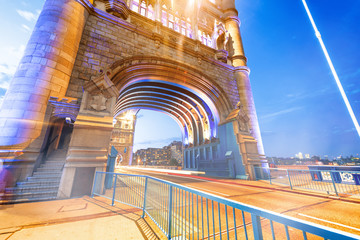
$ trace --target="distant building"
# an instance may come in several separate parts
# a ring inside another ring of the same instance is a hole
[[[168,146],[170,149],[170,160],[173,159],[175,159],[179,165],[183,162],[183,148],[182,150],[183,145],[181,141],[174,141]]]
[[[175,159],[178,165],[182,164],[183,158],[183,145],[181,141],[175,141],[170,144],[169,145],[162,148],[154,148],[140,149],[135,152],[133,158],[136,160],[132,163],[134,164],[147,165],[172,165],[174,164],[170,164],[172,159]]]
[[[295,154],[296,158],[301,159],[303,159],[303,155],[300,151],[298,154]]]
[[[310,159],[310,154],[305,154],[305,159]]]

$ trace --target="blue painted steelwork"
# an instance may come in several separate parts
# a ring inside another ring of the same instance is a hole
[[[237,142],[235,132],[234,134],[233,122],[229,122],[218,126],[218,138],[216,141],[192,147],[185,148],[184,153],[184,169],[204,171],[206,175],[233,178],[246,178],[246,173],[241,154]]]
[[[261,180],[269,181],[270,185],[271,183],[287,185],[291,187],[291,189],[305,189],[307,190],[324,192],[331,195],[337,195],[342,194],[355,195],[360,196],[360,185],[357,184],[357,178],[360,174],[360,171],[330,170],[323,170],[315,169],[317,170],[297,169],[287,169],[269,168],[255,167],[256,179]]]
[[[119,202],[137,208],[149,217],[164,233],[168,239],[220,239],[224,238],[233,239],[254,239],[258,240],[267,239],[306,239],[311,237],[318,236],[324,239],[351,240],[359,239],[360,236],[340,231],[280,214],[237,202],[170,182],[147,176],[115,173],[97,172],[95,178],[92,194],[95,196],[102,196],[110,199],[115,202]],[[105,175],[112,174],[114,181],[113,189],[106,189],[104,185]],[[273,227],[274,223],[285,228],[285,232]],[[201,209],[205,208],[206,212],[205,217],[202,209],[199,214],[199,202],[201,205]],[[246,227],[252,225],[252,231],[249,231]],[[112,198],[107,192],[112,193]],[[232,212],[227,210],[232,208]]]

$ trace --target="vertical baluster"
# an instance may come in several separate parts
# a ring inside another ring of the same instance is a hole
[[[141,217],[143,218],[145,217],[146,205],[147,191],[148,177],[145,177],[145,181],[144,192],[144,197],[143,208],[143,212]]]
[[[236,214],[235,209],[236,208],[232,207],[233,211],[233,215],[234,227],[235,240],[237,240],[237,233],[236,218]]]
[[[245,212],[241,210],[243,222],[244,231],[245,235],[245,239],[248,240],[248,236],[247,232],[245,218],[244,213]]]
[[[191,239],[195,239],[195,231],[194,227],[195,223],[193,222],[195,222],[194,211],[194,195],[195,194],[191,193],[191,199],[192,205],[191,203],[192,209],[192,228],[193,238]]]
[[[288,227],[289,226],[285,225],[284,224],[286,233],[287,240],[290,240],[289,231],[288,232]]]
[[[114,206],[115,197],[116,189],[116,185],[117,177],[114,173],[113,177],[114,179],[113,187],[113,191],[112,204],[110,205]]]
[[[304,240],[307,240],[307,235],[305,231],[301,231],[303,232],[303,236]]]
[[[188,226],[189,224],[188,229],[189,239],[191,239],[191,217],[190,215],[191,211],[190,213],[191,209],[191,205],[190,202],[191,204],[190,197],[190,193],[189,191],[188,198],[188,220],[189,218],[188,222]]]
[[[182,207],[182,221],[181,225],[182,239],[183,239],[186,234],[186,231],[184,233],[185,228],[186,229],[186,225],[184,228],[184,221],[186,221],[186,192],[183,189],[182,192],[182,196],[181,194],[182,198],[181,196],[182,200],[181,198],[182,204],[181,203]],[[183,193],[185,192],[185,194]]]
[[[178,192],[178,188],[174,188],[175,196],[175,204],[173,208],[175,212],[173,217],[174,219],[174,236],[177,236],[178,224],[179,215],[177,214],[179,214],[178,210],[179,210]]]
[[[252,222],[253,230],[254,239],[257,240],[262,240],[263,238],[262,233],[261,222],[260,217],[254,214],[251,214],[251,218]]]
[[[286,172],[287,170],[287,174],[289,183],[291,189],[293,189],[293,187],[291,182],[290,173],[289,175],[289,171],[287,168]]]
[[[273,225],[273,221],[271,219],[270,221],[271,231],[273,240],[275,240],[275,234]]]
[[[198,232],[197,230],[198,235],[197,233],[197,239],[200,239],[199,234],[200,234],[199,229],[200,231],[199,222],[199,215],[198,200],[198,196],[199,195],[195,194],[196,200],[196,210],[197,222],[197,226]]]
[[[211,201],[212,206],[212,210],[213,224],[213,239],[215,240],[215,218],[214,213],[215,215],[214,208],[214,203],[212,199]]]
[[[335,193],[336,193],[336,196],[338,196],[338,192],[335,184],[335,180],[333,176],[332,172],[330,172],[331,179]]]
[[[218,212],[219,224],[219,228],[220,240],[222,240],[221,225],[221,219],[220,208],[220,204],[218,201]]]
[[[229,231],[228,220],[227,205],[225,205],[225,209],[226,223],[227,238],[229,240]]]
[[[202,225],[202,239],[204,239],[204,221],[203,206],[203,198],[201,195],[201,217],[202,221],[201,219]]]
[[[209,215],[209,211],[208,200],[206,197],[206,204],[207,218],[207,225],[208,239],[210,238],[210,230]]]
[[[173,207],[172,200],[173,200],[172,197],[172,187],[170,184],[169,188],[169,192],[168,196],[169,194],[168,207],[167,205],[168,209],[168,238],[169,240],[171,239],[172,227],[171,229],[172,223],[172,205]]]

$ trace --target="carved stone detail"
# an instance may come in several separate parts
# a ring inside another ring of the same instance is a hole
[[[126,2],[122,0],[107,0],[107,1],[105,4],[106,11],[111,14],[125,20],[127,19],[130,13],[130,10],[126,4]]]
[[[228,53],[226,50],[217,50],[216,53],[216,59],[222,62],[227,63]]]
[[[107,100],[101,93],[99,95],[93,96],[92,97],[92,98],[89,105],[91,108],[97,111],[102,111],[107,109],[107,108],[106,104]]]
[[[105,116],[109,116],[113,114],[112,112],[116,102],[119,92],[115,86],[109,78],[111,74],[111,70],[100,70],[100,74],[92,80],[84,85],[84,93],[80,109],[80,113],[85,114],[100,115]]]

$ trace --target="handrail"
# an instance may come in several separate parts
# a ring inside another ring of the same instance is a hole
[[[270,184],[276,183],[290,186],[291,189],[301,189],[322,192],[326,193],[330,195],[334,194],[338,196],[339,194],[354,195],[360,196],[360,171],[349,170],[345,169],[343,170],[321,169],[292,169],[256,167],[254,167],[255,171],[256,179],[261,180],[269,181]]]
[[[196,231],[198,235],[201,229],[203,236],[204,234],[204,221],[209,225],[209,212],[212,213],[213,221],[212,235],[219,234],[229,237],[229,224],[228,209],[232,208],[233,214],[235,234],[238,227],[236,217],[235,210],[239,210],[244,214],[250,214],[252,220],[254,239],[263,239],[261,222],[261,218],[269,220],[271,225],[271,232],[274,237],[276,233],[273,227],[273,222],[281,224],[285,226],[287,239],[290,239],[288,227],[299,229],[304,237],[308,233],[323,237],[325,239],[334,239],[338,240],[347,239],[352,240],[359,239],[359,236],[291,217],[274,212],[238,202],[218,196],[164,180],[149,176],[132,174],[96,172],[93,188],[93,195],[109,197],[105,191],[98,189],[106,174],[111,174],[116,182],[117,177],[122,185],[118,185],[114,184],[109,191],[114,193],[112,200],[136,207],[144,211],[160,228],[170,239],[175,236],[185,236]],[[120,192],[123,187],[123,196],[116,195],[125,199],[115,199],[115,189],[116,187]],[[139,197],[138,206],[132,202],[134,197]],[[205,209],[207,213],[207,222],[203,211],[199,212],[200,207]],[[243,218],[243,224],[245,227],[245,234],[249,234],[246,230],[246,225],[245,218]],[[226,222],[226,226],[221,225],[221,221]],[[219,216],[216,224],[215,215]],[[218,227],[220,232],[214,233]],[[211,203],[212,211],[207,202]],[[148,193],[151,191],[156,192],[156,194]],[[213,210],[216,205],[217,211]],[[210,237],[210,233],[208,233],[208,238]],[[130,192],[133,187],[134,191]],[[221,231],[224,226],[225,230]],[[204,207],[205,203],[206,199],[206,207]],[[191,239],[195,239],[193,235]],[[226,218],[222,217],[224,214]],[[185,227],[180,224],[184,225],[185,220]],[[156,209],[160,206],[159,210]]]

